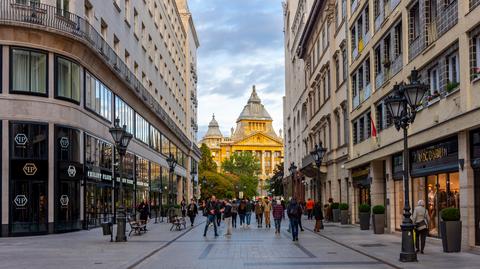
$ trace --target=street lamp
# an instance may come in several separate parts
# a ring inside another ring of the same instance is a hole
[[[294,183],[296,171],[297,167],[295,166],[294,162],[292,162],[289,168],[290,169],[288,169],[291,174],[291,176],[292,180],[291,178],[292,186],[291,185],[292,196],[291,196],[293,199],[294,195]]]
[[[123,180],[123,164],[124,156],[126,155],[127,147],[133,136],[133,135],[126,131],[126,125],[123,125],[123,127],[120,127],[120,121],[117,117],[114,122],[114,126],[109,129],[109,131],[115,143],[115,147],[119,154],[120,159],[119,165],[120,183],[118,193],[119,191],[119,202],[120,204],[117,211],[117,231],[116,242],[127,242],[126,233],[126,217],[124,205]]]
[[[177,162],[175,158],[172,153],[169,153],[169,155],[166,160],[169,166],[169,205],[171,206],[174,204],[173,199],[173,173],[174,173]]]
[[[403,141],[404,145],[403,152],[403,172],[404,194],[404,217],[401,225],[402,235],[402,250],[400,254],[400,261],[405,262],[412,262],[417,261],[417,257],[414,246],[413,235],[414,224],[410,218],[411,215],[410,210],[411,210],[409,200],[409,168],[408,145],[408,126],[413,123],[416,115],[417,109],[421,104],[425,94],[429,87],[429,86],[420,82],[418,76],[418,71],[414,69],[411,71],[410,84],[394,85],[393,92],[393,96],[387,97],[386,101],[387,107],[392,116],[397,131],[403,128]]]
[[[318,201],[321,201],[321,185],[320,174],[321,164],[327,150],[327,149],[322,146],[322,142],[321,140],[318,146],[316,143],[314,148],[310,153],[312,156],[318,169],[317,172],[317,187],[318,197]]]

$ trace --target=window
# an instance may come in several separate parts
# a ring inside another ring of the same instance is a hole
[[[402,26],[401,21],[400,23],[396,25],[394,29],[395,41],[395,45],[394,49],[395,49],[394,53],[395,58],[399,57],[402,53]]]
[[[349,143],[349,124],[349,114],[347,109],[343,108],[343,120],[344,136],[343,143],[345,144]]]
[[[471,80],[478,79],[480,76],[480,35],[479,35],[472,37],[470,41],[470,51],[471,55],[470,55],[471,75]]]
[[[48,54],[36,51],[15,48],[11,50],[10,86],[11,92],[18,92],[42,95],[47,95],[47,55]]]
[[[115,96],[115,118],[118,118],[120,121],[120,126],[126,125],[126,129],[130,134],[134,134],[134,110],[127,104],[121,99],[117,96]]]
[[[343,64],[342,68],[343,72],[342,81],[345,81],[347,78],[347,58],[346,49],[344,49],[346,48],[342,49],[342,58]]]
[[[356,121],[354,122],[353,123],[353,143],[356,144],[359,142],[358,139],[358,126]]]
[[[33,124],[17,122],[11,122],[10,125],[11,138],[10,142],[11,148],[11,159],[19,159],[42,160],[48,160],[48,125],[44,124]],[[21,145],[17,144],[15,137],[23,137]]]
[[[346,18],[346,0],[342,0],[342,20]]]
[[[420,33],[420,13],[419,4],[418,2],[410,9],[409,14],[409,33],[410,43],[412,42],[419,37]]]
[[[124,17],[125,21],[129,23],[130,21],[130,0],[125,0],[124,9]]]
[[[384,126],[383,125],[383,107],[384,107],[383,103],[380,103],[380,104],[376,106],[376,127],[378,131],[379,131],[383,130]]]
[[[152,126],[150,128],[150,147],[154,149],[156,151],[160,153],[161,153],[162,150],[161,145],[161,134],[159,130]]]
[[[137,39],[138,40],[139,33],[138,33],[140,29],[139,28],[138,17],[138,13],[136,9],[134,7],[134,20],[133,24],[134,30],[134,35]]]
[[[456,53],[448,57],[447,61],[448,67],[448,81],[451,83],[459,83],[460,81],[459,75],[459,71],[458,54]]]
[[[69,16],[69,0],[57,0],[56,2],[57,10],[57,14],[61,16],[65,16],[65,17]]]
[[[335,85],[337,91],[340,84],[340,82],[339,61],[338,57],[336,58],[335,59],[335,74],[336,83]]]
[[[165,155],[167,157],[170,152],[170,142],[168,138],[162,134],[161,139],[161,144],[162,148],[161,153]]]
[[[111,121],[112,113],[112,92],[100,81],[88,72],[85,72],[85,107],[94,112],[108,121]]]
[[[430,94],[434,94],[435,92],[439,92],[439,75],[437,66],[431,68],[428,72],[430,88]]]
[[[339,21],[338,6],[338,2],[336,2],[335,5],[335,28],[337,29],[339,25]]]
[[[88,165],[104,168],[108,170],[112,170],[112,160],[113,146],[109,143],[95,138],[89,135],[85,134],[85,163]]]
[[[80,102],[80,66],[73,62],[62,57],[56,57],[56,79],[55,77],[56,85],[56,97],[63,98],[74,101],[78,103]]]
[[[149,144],[149,123],[141,116],[137,113],[136,112],[135,123],[135,137],[139,140],[147,144]]]

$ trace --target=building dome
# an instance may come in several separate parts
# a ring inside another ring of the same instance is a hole
[[[223,136],[219,128],[219,125],[215,118],[215,116],[213,113],[212,119],[209,124],[208,127],[208,129],[204,137],[204,138],[213,137],[223,137]]]
[[[243,120],[267,120],[271,121],[272,119],[268,112],[266,110],[263,104],[261,104],[261,100],[258,96],[255,87],[255,85],[253,85],[251,95],[246,105],[237,120],[237,122]]]

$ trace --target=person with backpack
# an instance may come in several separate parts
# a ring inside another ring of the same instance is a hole
[[[247,197],[246,202],[246,227],[248,228],[250,227],[251,219],[252,212],[254,208],[250,200]]]
[[[232,205],[228,199],[226,199],[225,202],[223,210],[223,219],[227,228],[225,235],[226,236],[232,235]]]
[[[191,201],[189,205],[187,207],[187,214],[190,219],[191,225],[193,228],[195,218],[198,213],[198,208],[194,200],[195,199],[191,199]]]
[[[280,231],[282,218],[284,218],[284,209],[282,205],[280,200],[277,200],[275,205],[273,207],[273,215],[275,227],[275,234],[280,234]]]
[[[235,200],[233,200],[231,204],[232,204],[232,227],[235,228],[236,228],[237,220],[238,208],[239,206],[237,201]]]
[[[298,241],[298,230],[299,220],[301,217],[302,211],[300,206],[297,202],[296,198],[292,198],[292,199],[287,208],[287,214],[289,218],[290,222],[291,231],[293,239],[292,241]]]
[[[243,198],[240,202],[238,209],[238,213],[240,220],[240,226],[244,228],[245,228],[246,224],[245,225],[246,209],[246,200],[244,199]]]
[[[429,215],[425,207],[425,203],[423,200],[419,200],[415,208],[411,217],[412,221],[415,226],[415,240],[416,252],[419,253],[424,254],[424,251],[426,239],[429,230],[428,227],[430,219],[429,220]]]
[[[218,212],[216,197],[212,195],[211,199],[210,200],[206,202],[206,204],[204,208],[204,214],[207,218],[203,236],[206,237],[207,231],[210,224],[213,224],[215,234],[216,238],[218,236],[217,229],[216,220],[217,210]]]

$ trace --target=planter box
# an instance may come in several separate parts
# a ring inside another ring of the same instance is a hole
[[[462,227],[462,221],[440,221],[440,230],[442,237],[443,252],[460,252],[461,250]]]
[[[348,224],[348,210],[341,210],[340,213],[340,218],[341,224],[346,225],[344,224]]]
[[[340,222],[340,209],[334,209],[332,210],[333,216],[333,222]]]
[[[369,230],[370,226],[370,213],[368,212],[361,212],[359,213],[360,225],[360,229],[363,230]]]
[[[385,215],[383,214],[373,214],[372,217],[373,228],[374,234],[384,234],[385,220]]]

